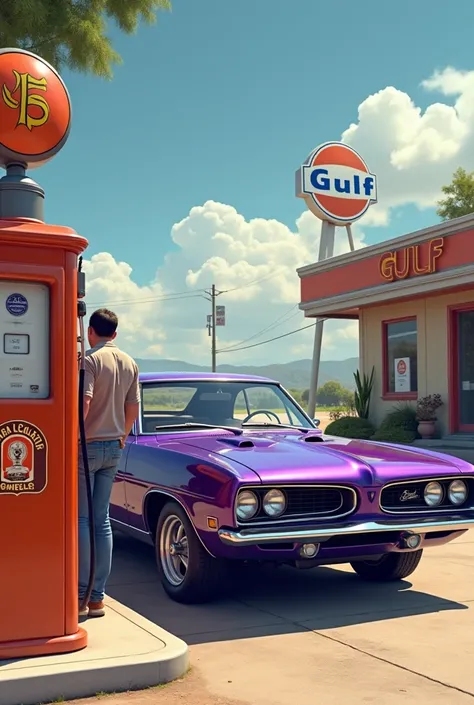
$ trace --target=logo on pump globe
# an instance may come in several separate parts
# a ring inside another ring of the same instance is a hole
[[[38,494],[44,491],[47,485],[48,466],[48,448],[46,438],[40,429],[31,423],[19,420],[13,420],[0,425],[0,495],[8,494],[12,495],[31,494]]]
[[[10,164],[20,161],[29,167],[39,166],[52,158],[64,145],[69,135],[71,116],[71,106],[68,92],[64,83],[54,68],[40,57],[24,49],[0,49],[0,166],[5,167]]]
[[[12,315],[16,317],[23,316],[28,310],[28,302],[26,298],[21,294],[17,293],[13,293],[8,296],[5,303],[6,308],[8,312]]]
[[[303,165],[296,173],[296,196],[304,199],[309,210],[320,219],[339,225],[348,225],[360,219],[372,204],[377,202],[377,183],[376,176],[370,172],[362,157],[351,146],[338,142],[328,142],[314,149]]]

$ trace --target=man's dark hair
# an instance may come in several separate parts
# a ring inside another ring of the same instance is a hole
[[[103,308],[95,311],[91,316],[89,321],[89,325],[100,338],[109,338],[115,333],[118,325],[118,318],[116,314],[107,309]]]

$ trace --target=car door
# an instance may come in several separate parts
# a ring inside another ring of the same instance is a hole
[[[112,489],[110,505],[110,517],[113,521],[128,524],[128,512],[126,495],[127,463],[129,452],[131,447],[137,440],[135,427],[127,440],[120,460],[116,477]]]
[[[141,531],[146,530],[143,514],[144,497],[150,486],[149,482],[140,479],[140,470],[143,464],[147,464],[147,448],[137,443],[130,444],[124,475],[124,488],[126,515],[126,523],[133,529]]]

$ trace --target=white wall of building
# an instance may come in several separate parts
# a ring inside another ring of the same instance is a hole
[[[417,316],[418,392],[419,397],[440,393],[445,405],[438,411],[438,432],[442,435],[448,434],[449,382],[448,355],[448,308],[453,305],[474,302],[474,291],[472,290],[370,307],[360,310],[360,369],[369,375],[373,366],[375,367],[375,379],[371,402],[370,418],[373,423],[379,425],[387,413],[401,402],[382,399],[383,387],[383,356],[382,323],[389,320]],[[412,402],[405,402],[415,405],[416,401]]]

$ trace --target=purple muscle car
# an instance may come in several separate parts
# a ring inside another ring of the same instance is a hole
[[[111,514],[113,526],[155,546],[157,563],[164,589],[176,601],[187,603],[211,600],[234,561],[290,564],[298,568],[349,563],[362,579],[382,581],[402,580],[416,570],[424,548],[446,544],[474,526],[474,467],[457,458],[411,447],[325,436],[278,382],[254,376],[185,373],[141,374],[142,401],[140,417],[127,442],[113,491]]]

